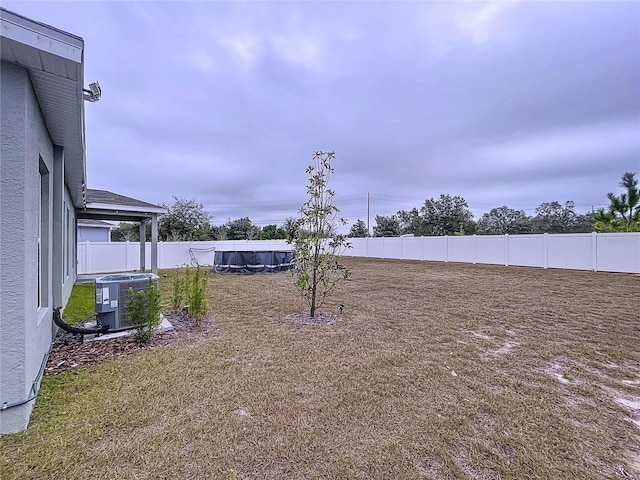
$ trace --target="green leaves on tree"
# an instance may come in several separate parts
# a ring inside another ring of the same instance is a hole
[[[335,158],[335,152],[315,151],[312,157],[313,163],[307,167],[306,172],[309,176],[307,191],[309,198],[299,210],[300,218],[293,240],[293,253],[296,263],[296,268],[293,272],[295,285],[310,309],[310,317],[315,317],[316,310],[335,289],[341,281],[350,278],[350,272],[338,262],[344,250],[351,247],[345,236],[336,232],[340,226],[346,225],[346,221],[338,216],[339,210],[332,203],[336,192],[328,188],[328,182],[334,171],[330,162]]]

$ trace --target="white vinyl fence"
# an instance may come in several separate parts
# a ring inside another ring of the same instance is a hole
[[[266,240],[262,241],[219,241],[197,242],[161,242],[157,243],[158,268],[163,269],[180,267],[186,265],[205,265],[214,266],[214,250],[231,251],[289,251],[292,247],[284,240]],[[129,271],[138,269],[140,264],[140,246],[138,242],[78,242],[78,274],[117,272]],[[151,245],[147,241],[145,255],[145,269],[151,270]]]
[[[552,234],[530,235],[414,237],[374,238],[358,238],[350,239],[353,248],[346,251],[345,256],[505,265],[628,273],[640,273],[640,233],[594,233],[583,234]],[[158,268],[173,268],[188,264],[214,265],[214,250],[261,251],[287,251],[292,247],[283,240],[263,241],[162,242],[158,243]],[[83,274],[134,270],[139,268],[139,244],[135,242],[83,242],[78,244],[78,273]],[[150,243],[146,244],[146,268],[150,270]]]
[[[350,256],[365,257],[504,265],[630,273],[640,273],[640,233],[593,233],[582,234],[566,234],[463,236],[370,238],[350,239],[353,247],[346,254]]]

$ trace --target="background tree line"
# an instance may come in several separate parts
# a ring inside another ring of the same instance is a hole
[[[287,218],[282,225],[271,224],[261,227],[253,224],[249,217],[230,219],[222,225],[216,226],[212,224],[212,215],[205,210],[203,204],[199,203],[194,199],[188,200],[174,196],[174,203],[170,206],[164,205],[169,211],[158,220],[158,236],[160,241],[196,241],[219,240],[264,240],[293,238],[298,227],[299,220],[293,217]],[[111,230],[111,241],[139,241],[139,224],[130,222],[123,222]],[[150,240],[150,225],[146,225],[146,239]]]
[[[595,212],[584,214],[576,213],[574,204],[571,200],[561,204],[557,201],[541,203],[535,210],[535,215],[529,216],[523,211],[504,206],[493,208],[475,221],[464,197],[441,194],[438,199],[428,198],[422,206],[407,210],[401,210],[390,216],[376,215],[373,237],[392,237],[410,234],[418,236],[489,234],[582,233],[594,231],[640,231],[640,192],[635,173],[625,172],[620,183],[624,191],[618,195],[611,192],[607,194],[610,205]],[[272,224],[261,227],[253,224],[249,217],[231,219],[219,226],[213,225],[211,216],[196,199],[188,200],[175,197],[173,205],[165,206],[170,211],[160,218],[158,228],[159,241],[248,240],[293,239],[300,224],[300,219],[289,217],[280,225]],[[112,230],[111,241],[139,241],[139,226],[134,223],[122,223]],[[370,235],[364,220],[357,220],[350,228],[349,237],[366,237]],[[147,239],[150,240],[150,226],[147,224]]]
[[[555,201],[544,203],[537,207],[534,216],[529,216],[522,210],[518,210],[505,206],[495,208],[484,214],[476,223],[464,197],[441,194],[438,199],[430,198],[419,208],[414,208],[408,211],[402,210],[393,215],[387,216],[376,215],[373,230],[373,237],[391,237],[404,235],[429,236],[487,234],[572,233],[593,231],[593,220],[590,214],[579,214],[574,211],[574,202],[568,201],[563,205]],[[349,234],[350,238],[366,236],[366,225],[364,231],[356,221]]]
[[[525,211],[503,206],[495,208],[486,213],[476,222],[464,197],[441,194],[438,199],[430,198],[419,208],[398,211],[395,215],[385,216],[375,215],[376,224],[373,228],[373,237],[391,237],[411,234],[417,236],[488,234],[582,233],[594,231],[640,231],[640,192],[635,173],[625,172],[619,185],[625,190],[619,195],[608,193],[609,207],[587,214],[576,213],[574,203],[569,200],[563,205],[556,201],[543,203],[536,208],[534,216],[528,216]],[[366,225],[361,219],[351,226],[349,237],[364,237],[369,236]]]

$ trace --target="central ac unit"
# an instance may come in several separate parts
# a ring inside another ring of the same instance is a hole
[[[159,276],[151,273],[120,273],[116,274],[111,274],[96,278],[95,282],[97,323],[101,326],[108,326],[110,331],[125,330],[135,327],[127,317],[126,312],[126,303],[129,297],[129,289],[132,289],[134,295],[141,291],[147,291],[152,281],[158,289],[159,287]]]

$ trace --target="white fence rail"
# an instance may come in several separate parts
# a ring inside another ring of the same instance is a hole
[[[481,236],[410,237],[376,238],[358,238],[350,239],[353,248],[344,253],[348,256],[504,265],[630,273],[640,273],[640,233],[594,233],[583,234],[560,234]],[[214,250],[264,250],[286,251],[292,247],[283,240],[264,241],[162,242],[158,243],[158,268],[174,268],[197,261],[200,265],[213,265]],[[139,244],[135,242],[83,242],[78,244],[78,274],[135,270],[139,267]],[[147,242],[146,261],[146,268],[150,269],[150,246]]]

